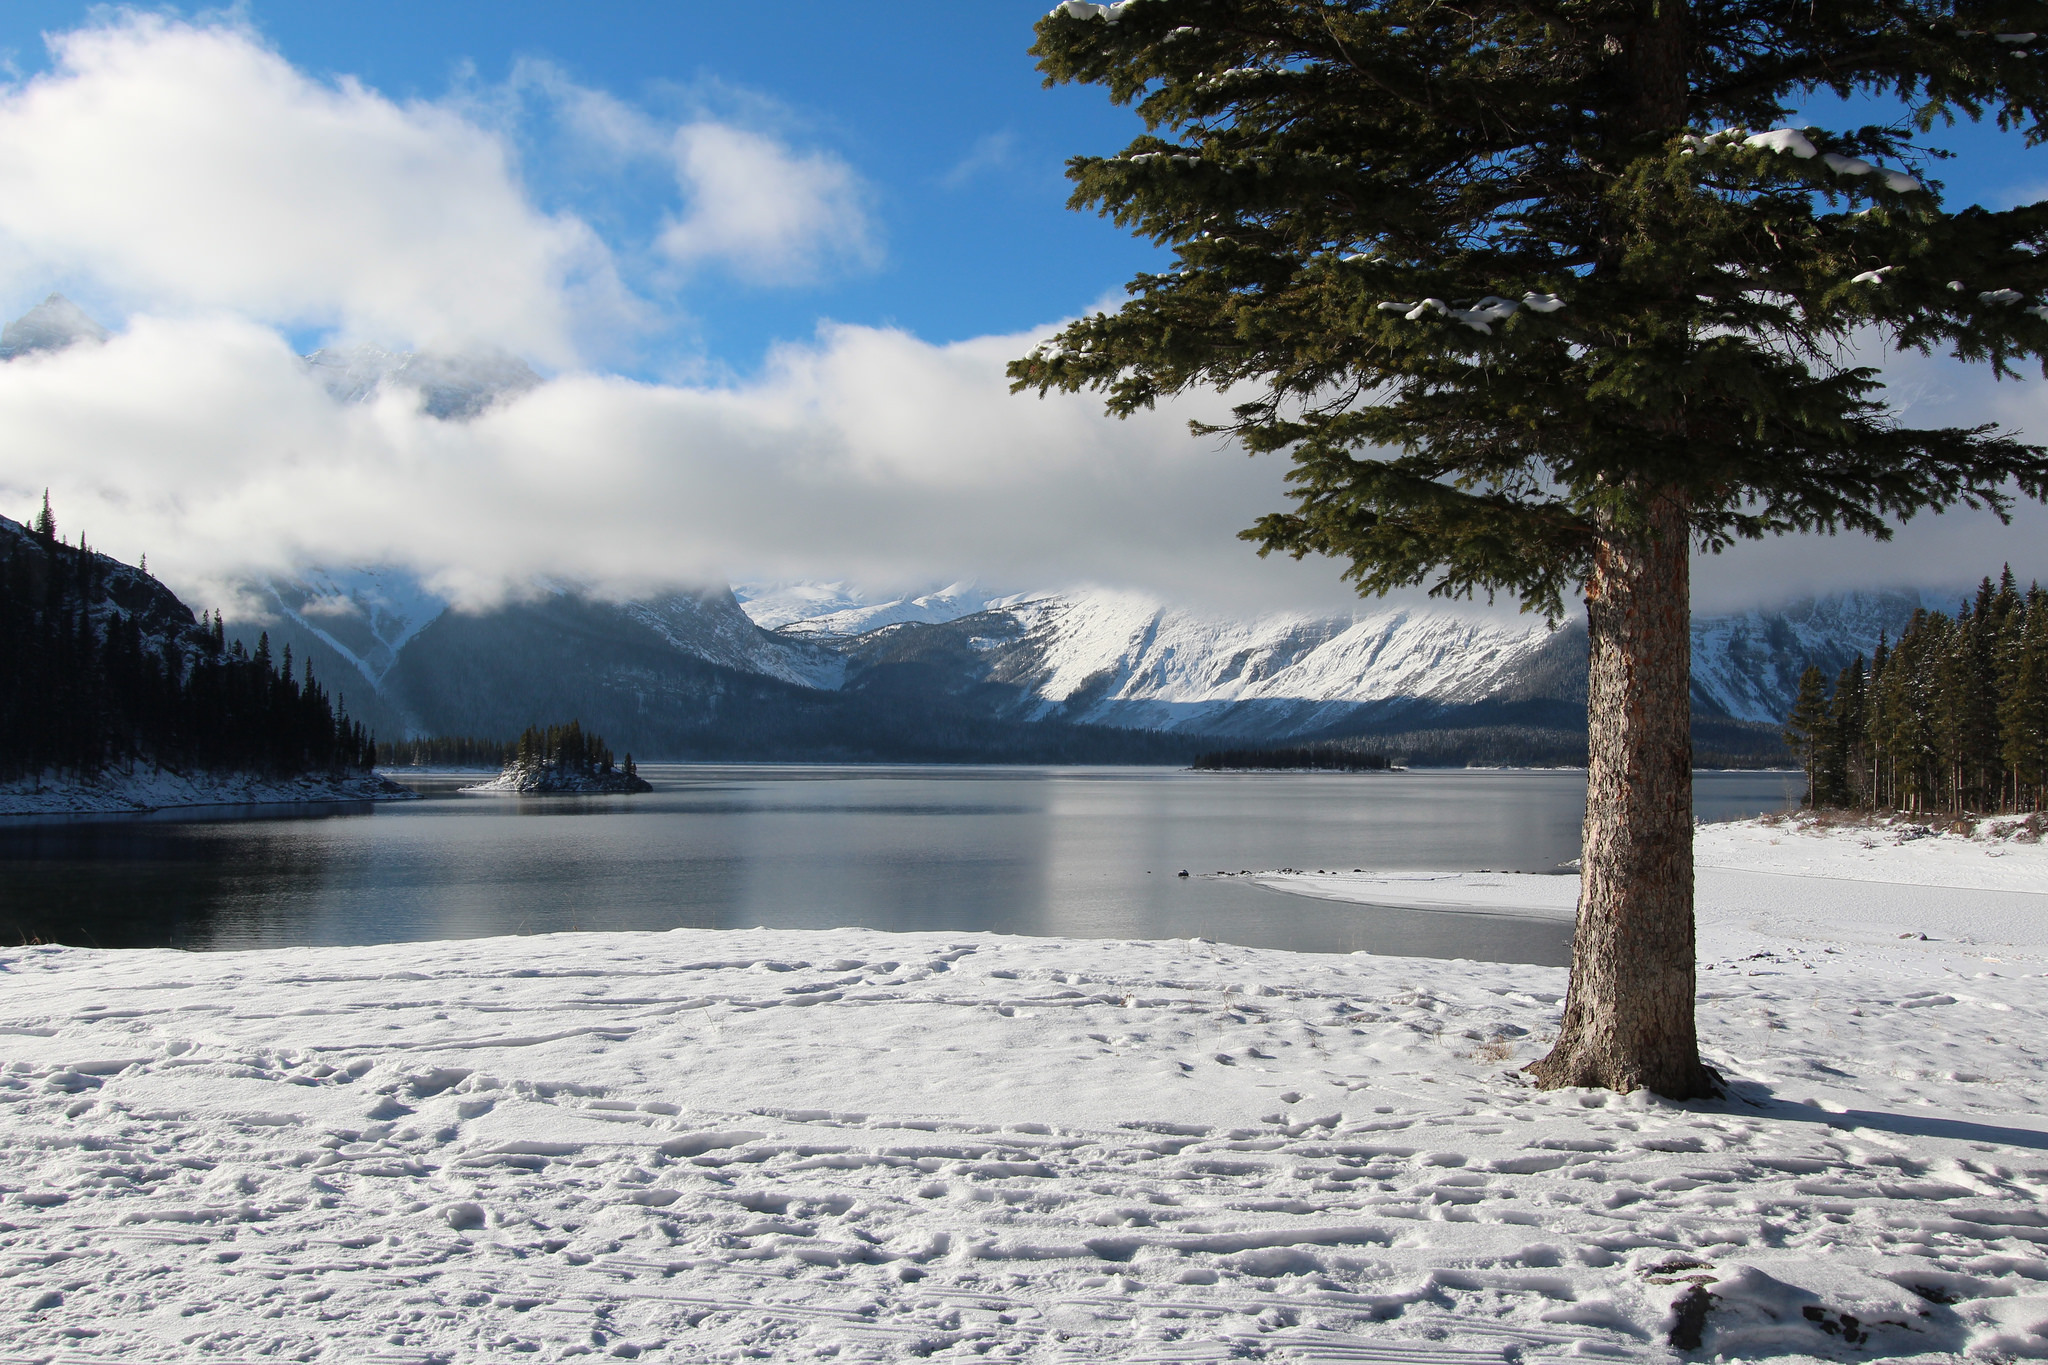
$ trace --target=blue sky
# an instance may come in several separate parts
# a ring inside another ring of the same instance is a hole
[[[1139,122],[1093,89],[1043,88],[1026,48],[1045,0],[892,0],[888,3],[703,4],[353,0],[345,5],[257,1],[232,8],[300,70],[325,81],[352,76],[395,101],[444,101],[467,92],[486,98],[538,63],[578,86],[605,92],[661,121],[709,115],[770,132],[797,148],[832,155],[852,170],[872,236],[866,251],[780,282],[709,268],[676,280],[638,259],[675,199],[675,186],[647,172],[583,165],[543,108],[515,125],[527,187],[543,208],[573,210],[618,249],[627,284],[656,304],[654,331],[607,361],[629,372],[663,374],[701,359],[723,370],[750,373],[773,341],[808,339],[821,319],[903,328],[933,343],[1016,331],[1071,315],[1103,299],[1159,254],[1099,218],[1066,210],[1065,158],[1120,148]],[[2017,137],[1968,126],[1940,137],[1968,154],[1938,167],[1952,199],[2005,204],[2048,183],[2048,151],[2024,149]],[[103,7],[50,0],[13,0],[0,11],[0,48],[18,76],[48,69],[44,35],[88,23]],[[297,328],[297,341],[317,342],[318,328]]]
[[[1090,397],[1010,396],[1002,366],[1030,344],[1020,336],[1101,303],[1160,255],[1099,218],[1067,210],[1066,158],[1120,149],[1140,125],[1093,88],[1044,88],[1027,52],[1044,0],[762,5],[254,0],[226,11],[131,9],[13,0],[0,9],[0,313],[12,316],[59,288],[115,330],[110,344],[0,371],[0,511],[28,511],[45,488],[99,546],[150,563],[197,605],[230,606],[247,576],[319,565],[396,565],[458,598],[486,602],[543,573],[634,591],[708,579],[850,580],[877,592],[973,579],[998,592],[1096,584],[1227,606],[1334,608],[1354,602],[1329,562],[1257,561],[1235,533],[1285,500],[1284,461],[1188,438],[1186,419],[1220,414],[1213,394],[1117,423]],[[1973,514],[1921,519],[1889,547],[1857,537],[1784,539],[1702,562],[1695,602],[1712,609],[1836,587],[1967,583],[2002,559],[2048,578],[2048,517],[2031,510],[2009,530]],[[458,351],[499,346],[533,361],[553,380],[474,424],[424,418],[403,395],[348,409],[330,400],[295,355],[327,342]],[[1946,362],[1886,361],[1913,422],[2005,424],[2048,436],[2039,384],[1991,386]],[[1967,127],[1938,137],[1963,155],[1933,168],[1950,201],[2008,205],[2048,188],[2048,153],[1993,130]]]
[[[502,87],[522,64],[547,63],[573,83],[607,92],[661,120],[707,113],[771,132],[796,147],[833,154],[856,173],[874,234],[874,252],[794,283],[762,283],[712,269],[667,287],[643,274],[628,279],[660,303],[670,329],[650,342],[649,365],[697,350],[731,369],[751,370],[771,340],[809,338],[820,318],[903,327],[932,342],[1009,332],[1055,320],[1093,304],[1153,259],[1152,249],[1097,218],[1064,209],[1066,156],[1117,149],[1137,131],[1138,120],[1091,90],[1043,88],[1027,50],[1043,0],[892,0],[888,4],[405,3],[353,0],[346,4],[254,3],[237,10],[294,65],[317,78],[352,76],[399,102]],[[588,173],[553,137],[545,115],[520,124],[528,184],[544,206],[573,208],[628,254],[648,240],[675,190],[629,174]],[[21,75],[48,68],[43,32],[70,29],[90,18],[91,5],[14,0],[0,10],[0,46]]]

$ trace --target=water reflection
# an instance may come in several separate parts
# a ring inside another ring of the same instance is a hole
[[[0,822],[0,933],[7,940],[207,949],[441,939],[565,930],[839,926],[1131,938],[1202,937],[1257,946],[1560,963],[1568,958],[1568,926],[1546,920],[1343,905],[1268,892],[1247,882],[1201,874],[1281,866],[1551,870],[1576,853],[1584,790],[1583,774],[1522,772],[1219,775],[1131,769],[648,768],[657,791],[640,797],[518,798],[461,794],[469,778],[415,778],[426,799],[397,805],[253,812],[270,818],[235,820],[177,815],[118,821]],[[1794,795],[1788,774],[1701,774],[1697,808],[1711,818],[1783,807]]]

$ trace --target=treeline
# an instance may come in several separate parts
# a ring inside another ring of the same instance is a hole
[[[2008,567],[1995,586],[1988,577],[1953,617],[1939,611],[1917,611],[1895,645],[1880,640],[1867,666],[1859,656],[1830,684],[1819,668],[1807,668],[1785,730],[1786,740],[1806,768],[1809,805],[1952,813],[2041,810],[2048,773],[2048,595],[2037,582],[2022,594]]]
[[[246,771],[274,775],[368,770],[375,747],[361,726],[350,721],[307,669],[296,677],[288,649],[281,663],[272,661],[266,636],[252,655],[240,643],[227,647],[217,616],[194,626],[189,612],[147,575],[59,538],[47,502],[32,530],[0,520],[0,779],[53,773],[89,776],[146,763],[178,770]]]
[[[517,753],[517,742],[466,737],[428,737],[377,744],[377,764],[384,766],[503,768]]]
[[[1386,754],[1361,752],[1332,745],[1261,749],[1230,749],[1197,754],[1191,765],[1197,771],[1252,770],[1385,771],[1390,764]]]
[[[516,744],[513,761],[519,771],[527,773],[549,771],[595,776],[615,772],[613,752],[597,734],[584,732],[579,721],[572,720],[565,725],[530,727],[522,733]],[[638,772],[630,752],[618,770],[633,777]]]

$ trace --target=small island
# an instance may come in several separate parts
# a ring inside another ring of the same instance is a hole
[[[530,794],[626,794],[652,791],[651,785],[639,776],[630,752],[616,767],[612,752],[599,735],[585,732],[574,719],[566,725],[527,728],[498,778],[469,790],[479,792]]]

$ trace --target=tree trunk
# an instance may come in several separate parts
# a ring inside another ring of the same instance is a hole
[[[1582,880],[1569,989],[1559,1038],[1549,1055],[1529,1068],[1543,1088],[1582,1086],[1629,1092],[1642,1087],[1676,1100],[1719,1094],[1719,1076],[1699,1060],[1694,1015],[1695,973],[1690,727],[1689,534],[1682,503],[1659,496],[1650,509],[1650,536],[1610,539],[1599,549],[1587,593],[1590,644],[1588,789],[1582,853]]]

